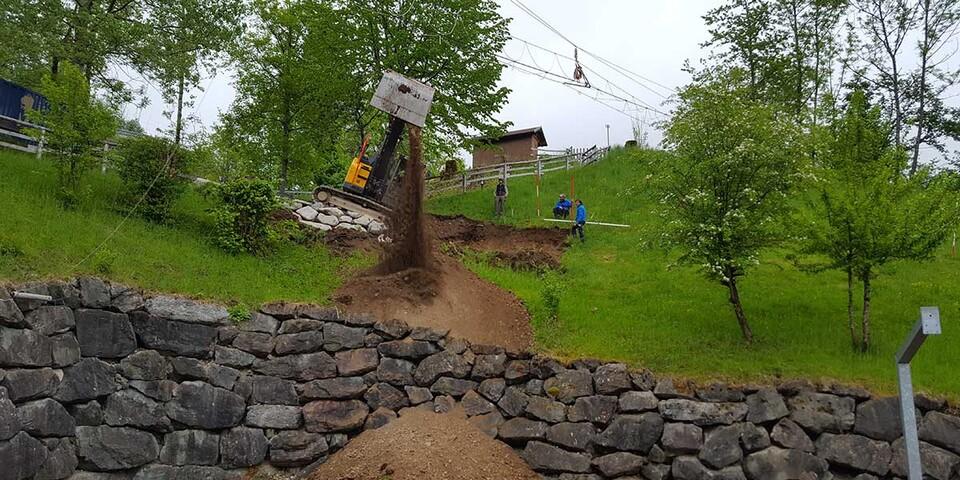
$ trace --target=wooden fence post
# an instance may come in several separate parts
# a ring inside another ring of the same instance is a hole
[[[36,157],[39,161],[42,157],[43,149],[44,145],[45,135],[41,130],[41,134],[37,147]]]
[[[467,174],[465,170],[462,174],[462,192],[465,192],[467,188]]]

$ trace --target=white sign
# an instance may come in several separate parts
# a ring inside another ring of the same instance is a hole
[[[371,102],[372,106],[390,115],[420,127],[424,127],[426,117],[431,107],[435,89],[427,84],[405,77],[393,71],[387,70],[384,74]]]

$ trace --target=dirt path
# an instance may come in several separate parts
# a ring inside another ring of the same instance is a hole
[[[484,434],[461,416],[454,413],[438,414],[421,410],[410,410],[398,419],[379,429],[366,431],[353,440],[342,450],[335,454],[312,474],[309,480],[414,480],[435,479],[458,480],[535,480],[539,478],[510,448]]]
[[[343,310],[353,313],[367,313],[383,319],[401,319],[412,325],[450,330],[453,336],[465,338],[474,343],[500,345],[515,351],[526,350],[531,346],[533,337],[528,313],[522,304],[513,294],[479,278],[456,260],[448,257],[437,259],[437,266],[435,270],[412,269],[389,275],[368,274],[350,280],[334,294],[334,299]]]

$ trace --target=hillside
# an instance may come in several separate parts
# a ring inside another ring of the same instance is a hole
[[[367,260],[357,257],[342,258],[331,254],[323,247],[313,248],[291,245],[263,257],[226,254],[209,241],[213,221],[206,212],[210,202],[193,188],[176,202],[170,225],[160,226],[143,221],[134,215],[124,222],[126,214],[115,203],[121,184],[115,175],[92,171],[83,179],[88,189],[81,207],[75,211],[63,211],[54,199],[56,176],[53,166],[46,160],[39,161],[28,155],[0,150],[0,254],[0,281],[14,282],[92,274],[154,290],[173,292],[210,299],[256,305],[269,300],[298,300],[324,303],[341,282],[343,269],[350,269]]]
[[[877,282],[873,304],[874,348],[867,354],[852,353],[846,328],[845,276],[838,272],[804,273],[786,259],[790,250],[764,252],[761,264],[742,280],[741,295],[758,342],[748,347],[742,341],[722,286],[710,282],[691,267],[670,267],[677,256],[651,245],[658,228],[645,192],[651,174],[647,162],[660,152],[620,150],[596,165],[573,172],[577,196],[583,199],[592,220],[631,224],[629,229],[588,226],[586,244],[574,243],[563,258],[562,289],[557,322],[548,321],[543,296],[544,285],[552,278],[491,266],[479,256],[468,257],[467,264],[482,276],[518,294],[532,310],[538,344],[556,354],[621,360],[662,373],[747,381],[769,377],[802,376],[856,382],[891,394],[895,389],[894,353],[919,314],[919,306],[939,305],[944,325],[944,336],[930,339],[914,362],[914,382],[918,389],[960,397],[960,378],[955,373],[960,355],[960,342],[951,339],[955,319],[960,318],[960,261],[944,246],[933,261],[924,263],[897,263],[883,270]],[[433,199],[429,209],[435,213],[460,214],[477,219],[491,219],[492,193],[489,189]],[[516,225],[545,224],[536,220],[534,181],[528,176],[511,182],[507,213],[502,221]],[[543,177],[543,216],[547,216],[558,193],[569,191],[571,176],[563,173]]]

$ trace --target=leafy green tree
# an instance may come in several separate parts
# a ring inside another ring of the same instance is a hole
[[[665,163],[657,187],[665,223],[664,240],[682,250],[680,261],[700,266],[707,276],[725,286],[744,339],[752,343],[753,334],[743,309],[738,282],[759,259],[759,251],[776,243],[781,237],[777,222],[785,212],[787,195],[801,179],[802,165],[797,128],[793,122],[774,108],[754,100],[748,72],[736,70],[725,75],[701,77],[681,91],[674,115],[666,124],[664,144],[677,154]]]
[[[859,90],[852,93],[846,110],[834,127],[834,141],[824,159],[825,164],[816,175],[819,180],[819,195],[808,221],[811,228],[807,240],[809,249],[830,259],[829,267],[841,269],[847,273],[847,298],[848,326],[853,346],[856,350],[866,351],[870,344],[870,316],[871,286],[881,267],[895,259],[922,260],[929,259],[957,225],[958,197],[948,177],[933,175],[929,170],[921,169],[911,176],[905,175],[908,163],[905,151],[896,145],[889,134],[890,126],[882,117],[879,107],[869,105],[865,94]],[[855,323],[854,280],[861,281],[863,305],[859,333]]]
[[[166,221],[173,203],[182,192],[187,181],[181,176],[189,166],[193,153],[170,141],[158,137],[140,136],[133,138],[125,139],[121,144],[116,156],[115,165],[124,185],[124,192],[121,198],[121,203],[126,210],[136,208],[136,213],[148,220],[159,223]]]
[[[103,148],[105,140],[113,136],[117,127],[117,119],[112,110],[92,95],[88,83],[79,68],[68,62],[64,62],[56,75],[47,74],[42,81],[40,90],[50,104],[49,111],[28,111],[28,118],[44,128],[30,131],[31,136],[43,139],[46,147],[55,153],[53,157],[57,165],[59,185],[57,196],[65,208],[72,208],[77,204],[80,193],[80,181],[83,173],[97,163],[96,151]]]

